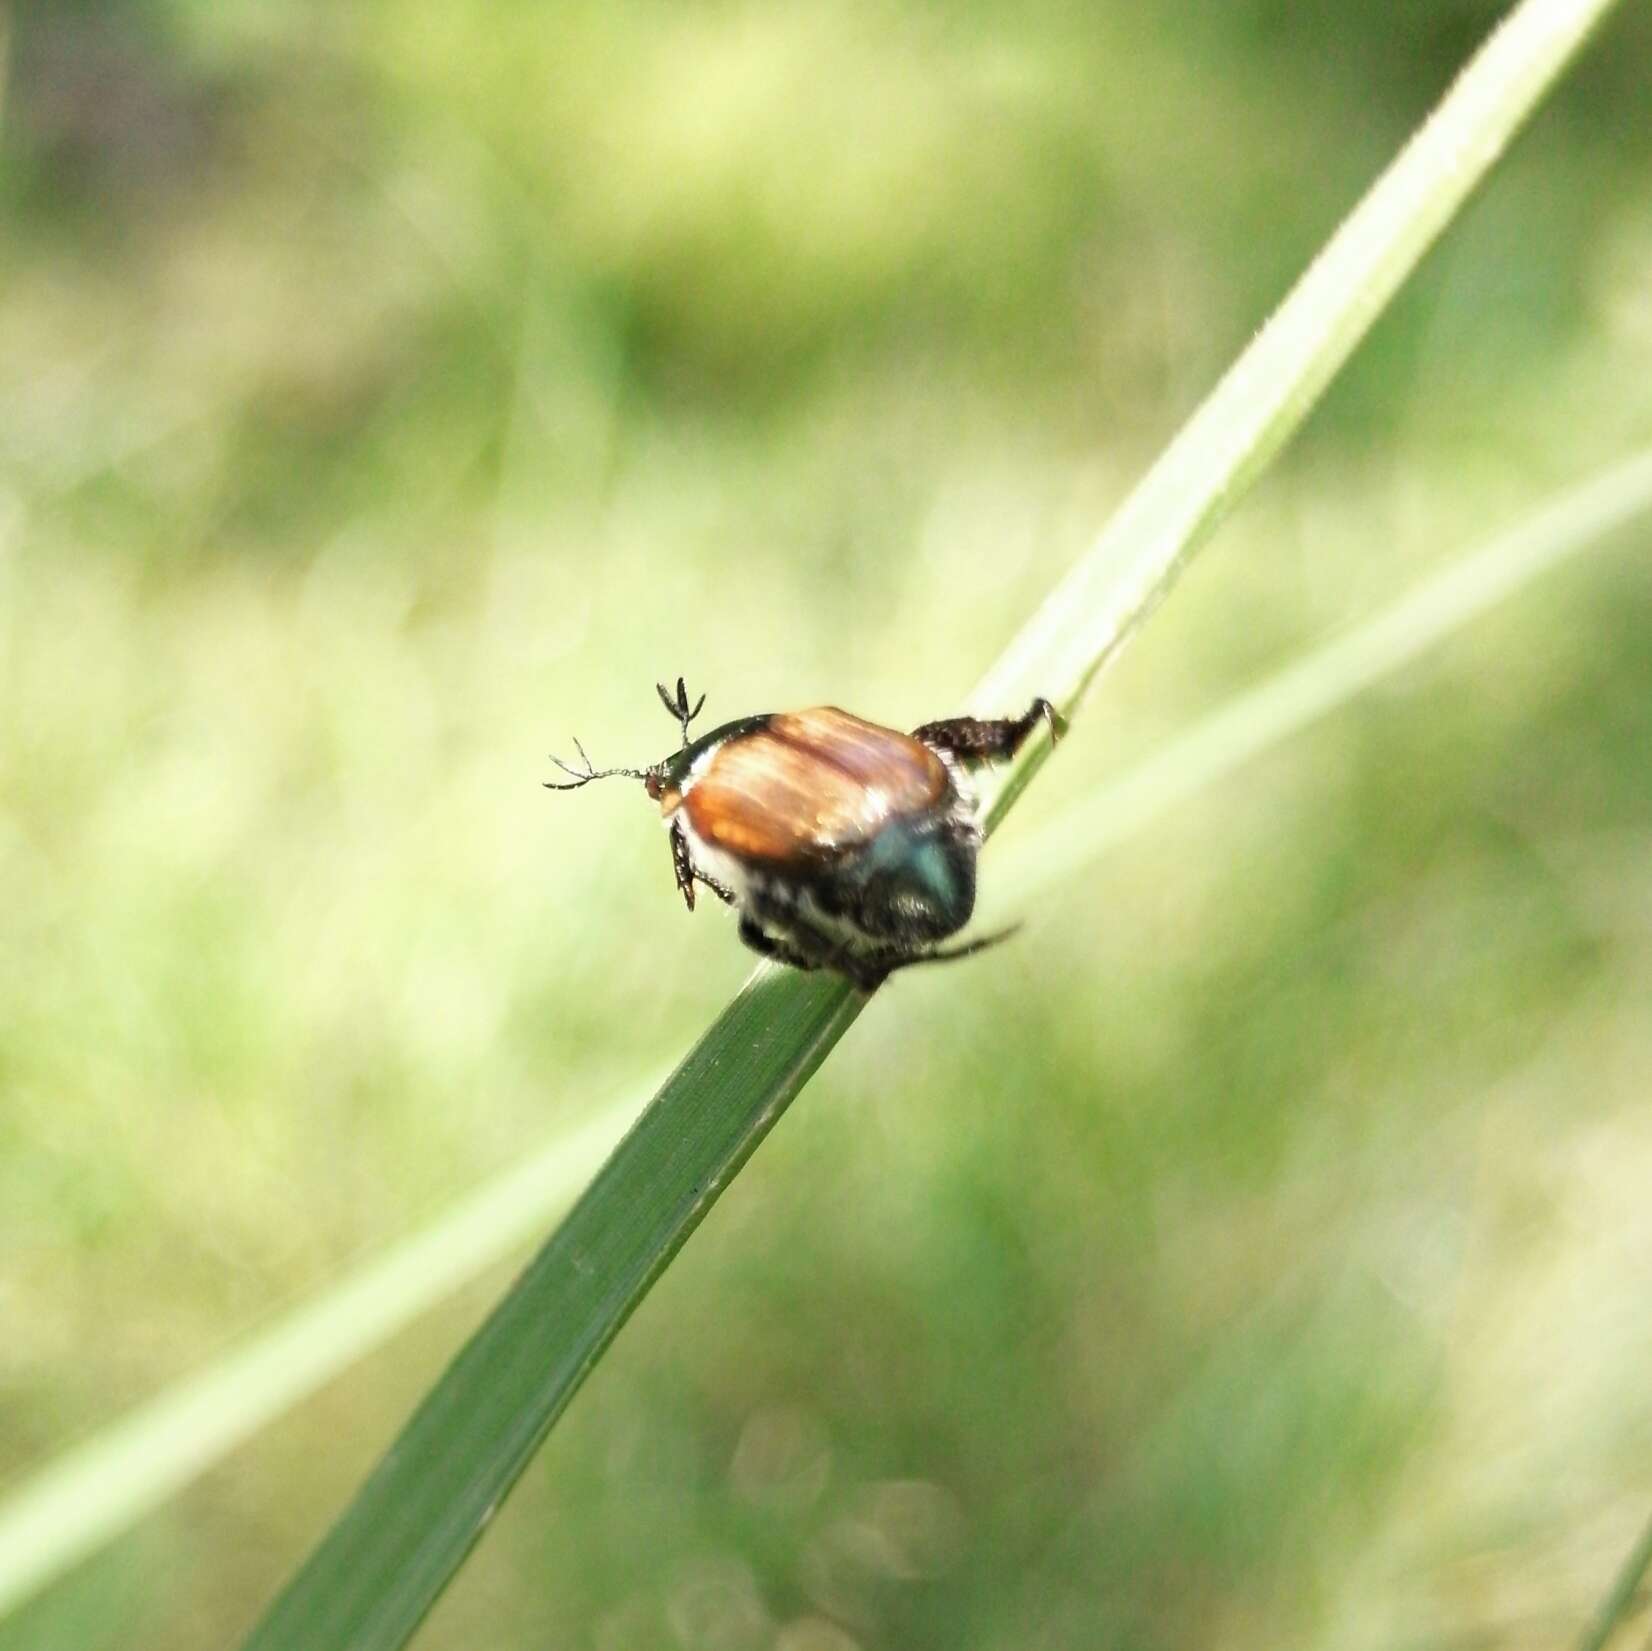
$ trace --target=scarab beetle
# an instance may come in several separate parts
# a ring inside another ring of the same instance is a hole
[[[681,677],[674,694],[659,684],[660,699],[681,730],[681,749],[650,767],[595,770],[576,739],[580,767],[552,758],[571,779],[546,786],[567,791],[613,775],[639,779],[660,809],[669,834],[677,886],[692,911],[698,882],[739,911],[739,936],[750,949],[801,969],[832,968],[870,992],[892,971],[912,965],[967,956],[1004,937],[999,934],[943,950],[940,943],[963,928],[974,910],[981,832],[965,767],[1012,756],[1041,722],[1057,737],[1063,727],[1050,701],[1038,698],[1021,718],[997,720],[960,718],[931,722],[906,735],[832,707],[745,717],[690,740],[689,727],[704,705],[704,695],[692,707]]]

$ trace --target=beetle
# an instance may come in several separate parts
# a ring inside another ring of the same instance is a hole
[[[704,706],[704,694],[692,706],[682,677],[673,692],[658,684],[659,698],[682,732],[680,749],[650,767],[595,769],[576,738],[580,766],[552,758],[569,780],[543,782],[549,790],[574,790],[607,776],[637,778],[660,809],[669,837],[677,887],[692,912],[698,883],[739,912],[739,937],[752,951],[804,970],[830,968],[870,993],[892,972],[912,965],[967,957],[1006,936],[997,934],[946,949],[939,944],[965,927],[974,910],[981,831],[966,768],[1011,757],[1041,724],[1057,739],[1065,726],[1049,700],[1038,697],[1020,718],[990,720],[964,717],[926,723],[908,735],[830,706],[744,717],[691,739],[690,726]]]

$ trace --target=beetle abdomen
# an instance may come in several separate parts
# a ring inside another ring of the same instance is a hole
[[[939,756],[917,740],[831,707],[772,717],[765,728],[720,745],[688,788],[681,803],[693,832],[704,844],[743,859],[777,864],[828,858],[873,840],[892,822],[930,809],[948,795],[952,781]]]
[[[849,908],[857,927],[869,937],[907,944],[925,944],[943,939],[964,927],[973,913],[976,889],[976,857],[979,840],[974,830],[949,817],[925,822],[895,820],[845,866],[837,880],[837,895]]]

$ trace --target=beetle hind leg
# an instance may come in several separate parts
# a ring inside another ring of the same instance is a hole
[[[846,948],[796,914],[787,912],[783,920],[776,919],[776,929],[764,928],[750,912],[742,913],[738,937],[753,951],[802,971],[830,970],[848,978],[860,991],[871,994],[890,973],[890,964],[883,953],[859,953]]]
[[[1053,743],[1066,731],[1066,723],[1049,700],[1039,696],[1022,717],[1005,719],[952,718],[925,724],[914,730],[912,737],[938,751],[966,762],[1004,760],[1012,756],[1040,724],[1048,725]]]
[[[902,957],[888,965],[888,972],[922,964],[956,961],[966,959],[1012,938],[1020,930],[1021,924],[1015,924],[1010,927],[956,946]]]

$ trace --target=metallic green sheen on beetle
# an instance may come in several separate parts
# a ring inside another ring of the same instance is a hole
[[[981,832],[965,770],[975,763],[1009,758],[1042,722],[1056,738],[1062,726],[1052,705],[1041,697],[1018,719],[955,718],[926,724],[907,735],[832,707],[745,717],[691,740],[688,728],[705,701],[692,705],[681,677],[674,694],[660,685],[660,699],[681,728],[681,749],[647,769],[594,769],[575,740],[583,768],[553,759],[572,779],[546,785],[566,791],[612,775],[639,779],[660,809],[669,834],[677,885],[691,911],[698,883],[738,910],[740,937],[750,949],[801,969],[832,968],[869,992],[896,968],[971,955],[1001,935],[945,949],[939,944],[965,927],[974,910]]]

